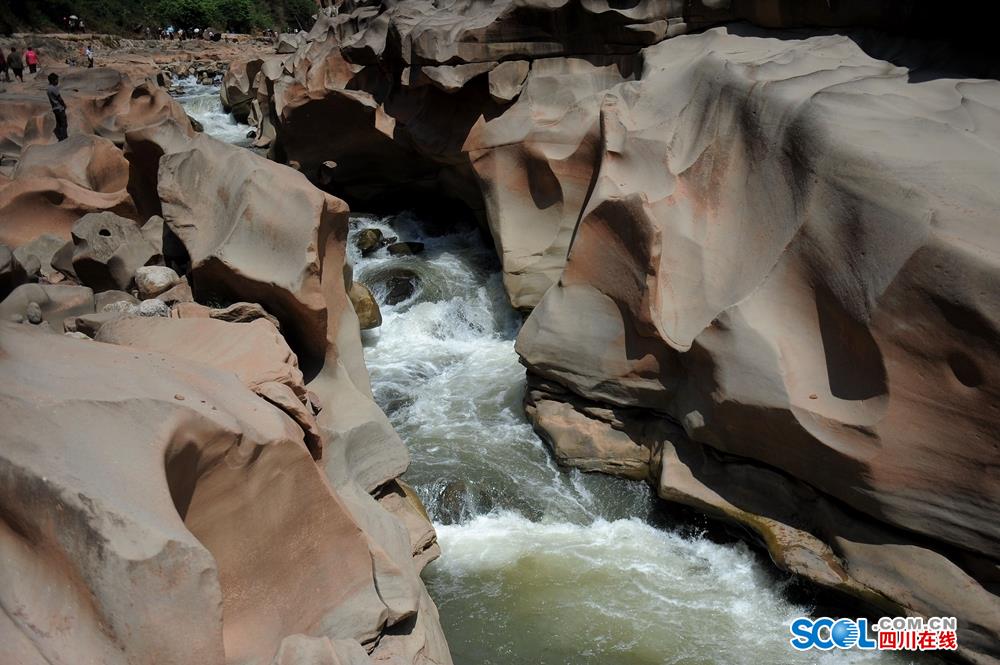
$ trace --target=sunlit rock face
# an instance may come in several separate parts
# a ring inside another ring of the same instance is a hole
[[[332,2],[294,49],[237,63],[226,74],[222,100],[257,127],[256,146],[270,146],[272,156],[299,169],[323,188],[370,207],[405,196],[410,206],[426,198],[439,206],[443,198],[460,201],[488,224],[502,259],[507,290],[515,307],[530,310],[560,275],[573,230],[583,211],[598,158],[593,137],[604,93],[615,85],[640,78],[646,55],[643,48],[722,22],[743,19],[768,27],[825,26],[891,26],[900,30],[927,22],[924,9],[863,3],[695,2],[666,1],[623,3],[546,0],[434,3],[423,0],[395,2]]]
[[[396,481],[410,461],[405,447],[373,399],[362,354],[358,320],[348,297],[346,250],[348,208],[342,201],[313,187],[302,174],[237,147],[188,133],[187,125],[169,119],[125,132],[125,152],[97,137],[29,148],[17,169],[29,181],[82,182],[99,189],[111,181],[145,224],[104,212],[74,225],[68,263],[53,257],[61,284],[21,284],[0,305],[0,422],[0,557],[2,565],[0,641],[17,663],[87,662],[226,663],[296,663],[315,656],[330,662],[451,663],[433,603],[418,574],[438,553],[435,535],[418,499]],[[151,232],[163,245],[140,261],[117,261],[116,280],[104,279],[95,266],[119,243],[144,240]],[[153,298],[146,273],[170,276]],[[71,157],[60,164],[42,150]]]
[[[614,464],[650,458],[649,475],[662,494],[743,522],[759,532],[781,565],[874,602],[926,615],[954,614],[962,619],[970,651],[996,655],[1000,604],[991,589],[1000,543],[997,526],[998,398],[1000,295],[993,286],[1000,275],[1000,241],[994,218],[1000,198],[986,183],[1000,175],[995,125],[1000,118],[1000,85],[994,81],[942,79],[912,84],[906,70],[871,58],[845,37],[784,40],[739,36],[719,29],[645,48],[641,77],[605,91],[591,138],[600,156],[561,279],[545,295],[519,335],[518,350],[538,384],[527,400],[535,423],[570,462],[615,471]],[[628,443],[645,444],[647,453],[634,452]]]

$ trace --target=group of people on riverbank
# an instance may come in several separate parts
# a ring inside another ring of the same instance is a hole
[[[27,47],[22,54],[17,48],[12,46],[6,53],[0,48],[0,77],[7,82],[19,81],[24,84],[24,70],[26,65],[30,74],[38,74],[39,56],[37,50],[32,46]],[[68,136],[67,106],[61,95],[59,87],[59,76],[55,73],[49,73],[47,78],[48,82],[46,94],[55,118],[55,124],[54,133],[58,141],[64,141]],[[83,52],[90,69],[94,66],[94,57],[92,48],[88,44]]]
[[[136,32],[147,39],[174,40],[183,41],[186,39],[201,39],[213,41],[220,41],[222,38],[222,33],[207,27],[203,29],[201,28],[178,29],[171,25],[157,29],[146,26],[137,26]]]
[[[5,54],[0,48],[0,74],[6,82],[13,82],[11,77],[24,83],[24,77],[23,77],[25,65],[29,68],[29,73],[33,74],[37,72],[38,64],[38,55],[35,49],[29,46],[23,54],[15,47],[10,47],[9,52]]]
[[[0,48],[0,77],[6,82],[11,82],[15,80],[24,83],[24,70],[26,66],[30,74],[37,74],[39,65],[39,52],[31,45],[22,53],[13,45],[7,52]],[[94,52],[91,46],[87,45],[83,50],[83,57],[87,68],[94,68]],[[70,64],[76,64],[75,60],[72,62],[66,61]]]

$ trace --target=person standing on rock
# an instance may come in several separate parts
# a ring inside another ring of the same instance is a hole
[[[35,74],[37,72],[38,58],[37,54],[33,47],[29,46],[25,53],[25,61],[31,74]]]
[[[11,82],[10,75],[7,63],[6,58],[1,48],[0,51],[0,74],[2,74],[6,82]]]
[[[59,80],[58,74],[50,73],[48,77],[49,84],[47,88],[47,96],[51,106],[56,122],[54,133],[60,143],[68,137],[68,124],[66,112],[66,105],[62,97],[58,86]]]
[[[85,50],[85,57],[88,63],[88,68],[94,68],[94,56],[92,48],[88,43]]]
[[[7,58],[7,64],[16,79],[20,80],[23,84],[23,69],[24,65],[22,57],[15,47],[11,47],[10,52]]]

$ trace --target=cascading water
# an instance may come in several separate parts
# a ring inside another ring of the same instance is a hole
[[[388,218],[354,215],[348,252],[358,281],[368,284],[381,305],[382,328],[364,334],[374,396],[410,449],[413,463],[405,476],[421,496],[436,527],[443,555],[425,570],[425,582],[437,606],[456,665],[733,665],[868,664],[902,665],[910,660],[896,654],[854,651],[794,653],[787,643],[789,622],[811,610],[787,600],[783,592],[788,580],[776,575],[742,543],[724,544],[656,525],[659,512],[646,485],[558,468],[524,416],[521,404],[525,376],[512,347],[521,321],[506,301],[495,256],[475,229],[427,238],[417,218],[406,214]],[[232,143],[243,143],[247,129],[222,111],[217,86],[200,86],[190,81],[181,88],[178,99],[211,136]],[[386,235],[425,242],[425,252],[417,256],[391,256],[383,249],[365,258],[354,248],[353,237],[361,228],[378,228]]]
[[[249,145],[250,141],[246,135],[251,128],[247,125],[238,123],[235,118],[224,110],[219,94],[220,88],[219,84],[201,85],[193,76],[176,80],[172,93],[188,114],[202,124],[205,133],[223,142],[240,145]]]
[[[645,485],[558,468],[524,417],[521,402],[525,376],[512,347],[521,319],[507,304],[495,258],[475,231],[426,238],[413,215],[385,218],[354,216],[351,236],[363,228],[379,228],[384,235],[425,242],[426,252],[417,256],[390,256],[384,249],[364,259],[349,242],[356,279],[368,285],[380,303],[384,324],[366,335],[366,354],[375,396],[410,449],[413,464],[405,477],[421,496],[436,527],[443,554],[424,574],[436,604],[457,665],[710,663],[724,665],[798,663],[904,663],[903,658],[875,652],[794,653],[787,643],[789,622],[810,611],[783,596],[783,584],[744,544],[723,544],[652,525],[654,498]],[[391,305],[385,301],[400,298],[399,281],[417,282],[411,297]]]

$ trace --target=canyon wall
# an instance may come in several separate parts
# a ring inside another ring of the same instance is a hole
[[[328,190],[368,203],[399,195],[461,200],[487,224],[503,264],[505,285],[514,306],[531,311],[517,344],[530,379],[525,407],[561,462],[650,481],[661,496],[742,525],[769,550],[778,566],[860,599],[875,612],[959,617],[962,658],[979,663],[1000,660],[1000,583],[998,356],[1000,337],[998,197],[991,184],[1000,174],[1000,86],[992,64],[975,69],[941,45],[869,29],[921,27],[920,9],[886,3],[634,3],[626,9],[600,2],[334,3],[291,51],[243,63],[227,75],[224,100],[256,123],[259,144]]]

